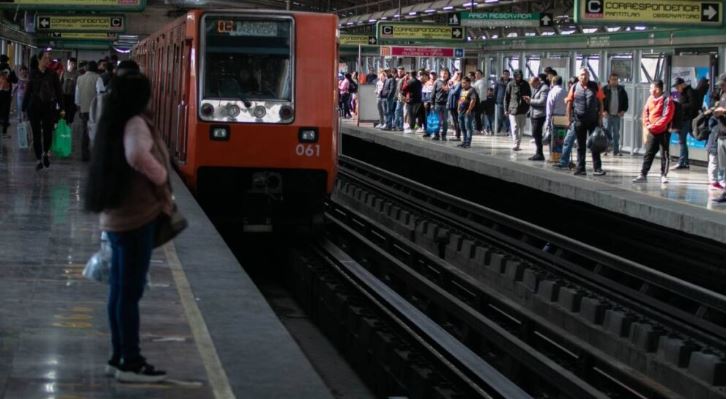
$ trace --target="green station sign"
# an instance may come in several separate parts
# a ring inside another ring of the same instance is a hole
[[[669,25],[678,25],[708,27],[724,27],[724,2],[717,0],[575,0],[574,10],[576,23],[589,24],[636,24],[660,26]]]
[[[377,39],[379,43],[386,42],[399,42],[404,41],[417,42],[462,42],[465,38],[465,28],[458,26],[447,26],[428,24],[400,23],[390,23],[381,21],[377,23]]]
[[[553,15],[545,13],[526,13],[504,12],[461,12],[457,14],[451,14],[448,20],[450,25],[458,25],[469,27],[485,28],[502,27],[534,27],[551,26],[553,22]]]

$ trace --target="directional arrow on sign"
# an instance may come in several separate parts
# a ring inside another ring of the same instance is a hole
[[[453,28],[452,31],[452,37],[456,39],[458,39],[462,37],[463,35],[462,28]]]
[[[61,38],[62,36],[60,32],[54,32],[50,35],[54,38]]]
[[[45,17],[41,17],[43,18],[40,18],[39,23],[40,27],[46,29],[50,27],[50,18]]]
[[[540,26],[545,27],[551,26],[553,19],[552,15],[547,13],[542,13],[541,15],[540,22]]]
[[[376,38],[373,36],[369,36],[368,39],[368,43],[371,45],[375,45],[377,42]]]
[[[701,8],[702,12],[701,19],[702,22],[715,22],[718,20],[715,18],[718,14],[719,4],[717,3],[703,3]]]

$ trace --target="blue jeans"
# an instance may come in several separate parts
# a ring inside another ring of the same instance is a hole
[[[504,104],[496,104],[495,120],[496,128],[496,133],[503,131],[509,135],[510,129],[509,118],[505,116],[504,111]]]
[[[396,102],[394,98],[391,98],[386,100],[386,115],[385,122],[386,128],[390,129],[394,127],[395,114],[395,110]]]
[[[471,143],[473,131],[474,111],[472,113],[462,112],[459,113],[459,120],[460,126],[463,136],[463,145],[470,145]]]
[[[620,151],[620,133],[621,117],[617,115],[608,115],[604,120],[604,125],[605,131],[608,137],[612,142],[613,153],[617,155]]]
[[[683,122],[679,133],[680,155],[676,165],[683,166],[688,166],[689,164],[687,137],[691,129],[691,120],[687,120]]]
[[[483,113],[483,125],[485,130],[489,132],[493,132],[494,133],[493,129],[495,122],[494,118],[496,114],[491,114]]]
[[[399,129],[403,129],[404,123],[403,116],[403,112],[405,104],[399,101],[396,101],[394,121],[394,127]]]
[[[385,125],[387,117],[388,117],[388,100],[384,98],[379,98],[377,104],[379,115],[379,124],[377,125],[381,126]]]
[[[107,232],[112,251],[111,267],[109,281],[110,290],[107,308],[110,324],[112,347],[112,360],[117,361],[121,360],[126,364],[137,364],[143,362],[139,344],[139,302],[142,297],[153,248],[156,222],[154,221],[136,229],[124,232]]]
[[[560,165],[564,167],[568,167],[571,159],[571,154],[574,144],[576,140],[575,128],[572,122],[568,130],[563,143],[563,147],[560,159]]]
[[[442,104],[440,105],[435,105],[434,109],[438,116],[440,121],[440,127],[441,137],[446,137],[448,129],[448,110],[446,104]]]

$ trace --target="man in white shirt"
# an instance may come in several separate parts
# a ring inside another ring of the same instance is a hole
[[[88,128],[89,116],[89,112],[92,102],[95,101],[97,94],[100,93],[99,88],[99,81],[103,88],[103,83],[100,78],[98,72],[98,67],[95,61],[88,62],[88,69],[86,73],[78,77],[76,84],[75,97],[75,103],[78,107],[79,111],[79,115],[82,121],[82,161],[86,162],[90,160],[90,140]]]

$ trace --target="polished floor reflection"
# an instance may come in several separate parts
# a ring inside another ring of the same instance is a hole
[[[108,357],[109,339],[105,309],[107,286],[83,279],[81,272],[87,259],[99,246],[99,230],[96,216],[83,212],[81,204],[81,185],[86,166],[76,159],[60,160],[51,158],[51,167],[36,173],[32,151],[18,149],[13,127],[0,141],[0,271],[0,399],[144,398],[207,398],[213,396],[207,381],[207,375],[182,306],[166,256],[161,250],[154,253],[151,270],[151,285],[142,301],[142,347],[145,355],[156,366],[167,370],[172,381],[161,384],[122,384],[104,375],[104,365]]]
[[[632,181],[640,172],[643,156],[625,154],[617,158],[611,155],[602,157],[603,169],[607,172],[607,176],[593,176],[591,158],[588,154],[586,164],[588,175],[582,178],[605,183],[616,187],[712,210],[721,213],[724,218],[725,204],[716,203],[711,200],[720,195],[723,191],[710,189],[707,174],[706,167],[692,166],[689,170],[670,171],[668,175],[669,184],[661,184],[659,178],[659,159],[655,159],[650,172],[648,183],[633,183]],[[523,139],[521,145],[521,151],[512,151],[512,143],[509,137],[503,136],[490,136],[474,135],[471,148],[460,150],[472,153],[481,154],[550,170],[554,173],[568,174],[573,172],[567,170],[553,169],[548,162],[527,160],[535,153],[535,146],[526,135]],[[406,137],[412,140],[431,142],[432,145],[455,147],[460,143],[452,141],[445,142],[439,141],[432,141],[421,134],[405,134],[401,132],[393,132],[381,131],[382,134],[394,134]],[[371,128],[371,124],[362,123],[361,127]],[[545,147],[546,158],[549,152],[548,147]],[[572,158],[574,162],[576,154],[574,150]],[[454,135],[450,132],[450,139]],[[353,122],[346,120],[347,124]]]

